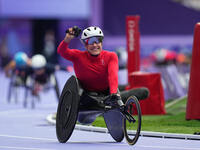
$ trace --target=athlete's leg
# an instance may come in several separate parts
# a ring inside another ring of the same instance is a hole
[[[128,97],[133,96],[135,96],[139,99],[137,100],[142,100],[148,98],[149,94],[149,90],[146,88],[137,88],[133,89],[127,90],[120,92],[121,94],[122,99],[124,103],[125,103],[128,98]]]

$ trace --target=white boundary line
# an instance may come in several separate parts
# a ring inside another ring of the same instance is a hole
[[[171,102],[167,104],[166,103],[165,109],[166,109],[171,106],[177,103],[182,100],[182,99],[187,97],[187,95],[181,97],[177,99],[176,99]]]
[[[180,150],[199,150],[199,148],[191,148],[187,147],[189,148],[183,147],[179,147],[175,146],[177,147],[173,146],[154,146],[140,145],[136,145],[136,147],[149,148],[153,148],[166,149]]]
[[[1,134],[0,137],[5,137],[12,138],[25,139],[36,140],[49,141],[58,141],[55,139],[43,138],[31,137],[23,136],[19,136],[11,135]]]
[[[20,150],[56,150],[54,149],[48,149],[34,148],[22,147],[18,147],[4,146],[0,146],[0,149],[13,149],[17,150],[15,149]]]
[[[0,111],[0,115],[6,115],[10,113],[12,113],[16,114],[16,112],[22,112],[26,110],[24,109],[12,109],[10,110]]]
[[[140,145],[136,144],[135,147],[148,148],[152,148],[165,149],[182,150],[199,150],[199,148],[182,147],[176,146],[156,146]],[[30,150],[56,150],[54,149],[39,148],[27,147],[22,147],[8,146],[0,145],[0,149],[9,149]],[[42,138],[27,137],[10,135],[0,135],[0,137],[16,138],[21,139],[26,139],[37,140],[54,141],[58,141],[54,139]],[[87,142],[88,141],[80,142],[72,141],[68,143],[76,143],[74,144],[79,143],[99,143],[99,141]],[[128,145],[125,143],[118,143],[121,145]],[[116,143],[112,144],[113,143],[109,143],[109,145],[111,144],[116,146]],[[103,143],[101,144],[106,144],[104,143]]]
[[[158,132],[141,131],[140,135],[144,137],[151,137],[168,138],[178,139],[193,140],[200,140],[200,136],[199,135],[183,134],[166,133]],[[80,125],[76,124],[75,129],[80,130],[95,132],[97,132],[108,133],[108,132],[107,128],[98,127],[90,126]],[[55,125],[56,123],[56,122],[53,118],[53,114],[51,114],[47,116],[46,119],[50,124]],[[134,131],[129,131],[130,134],[134,134],[136,132]]]

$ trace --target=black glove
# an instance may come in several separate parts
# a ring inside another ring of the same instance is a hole
[[[80,34],[82,30],[80,28],[76,26],[73,27],[74,35],[76,37],[78,37]],[[67,28],[66,33],[69,33],[69,29],[68,30]]]
[[[121,98],[120,94],[111,94],[111,102],[117,106],[121,109],[124,110],[125,105],[124,104]]]

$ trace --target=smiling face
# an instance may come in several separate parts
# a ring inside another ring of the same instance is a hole
[[[91,44],[85,45],[86,48],[90,54],[96,56],[100,54],[102,50],[102,43],[95,43]]]
[[[91,55],[96,56],[100,54],[102,50],[102,42],[103,38],[101,37],[93,37],[89,38],[84,41],[85,45],[85,47]]]

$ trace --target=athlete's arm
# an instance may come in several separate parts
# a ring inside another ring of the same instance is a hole
[[[11,72],[14,68],[15,70],[16,64],[14,60],[11,61],[6,65],[4,69],[5,73],[6,76],[9,77],[11,76]]]
[[[113,52],[111,56],[110,54],[110,57],[108,65],[108,78],[110,90],[110,94],[112,94],[117,93],[118,87],[118,68],[119,70],[118,65],[118,59],[117,55]]]
[[[69,28],[69,33],[66,33],[64,40],[60,43],[57,49],[57,51],[60,55],[66,59],[71,61],[73,60],[75,55],[76,55],[79,50],[73,49],[68,48],[68,46],[70,42],[74,37],[72,28]]]

